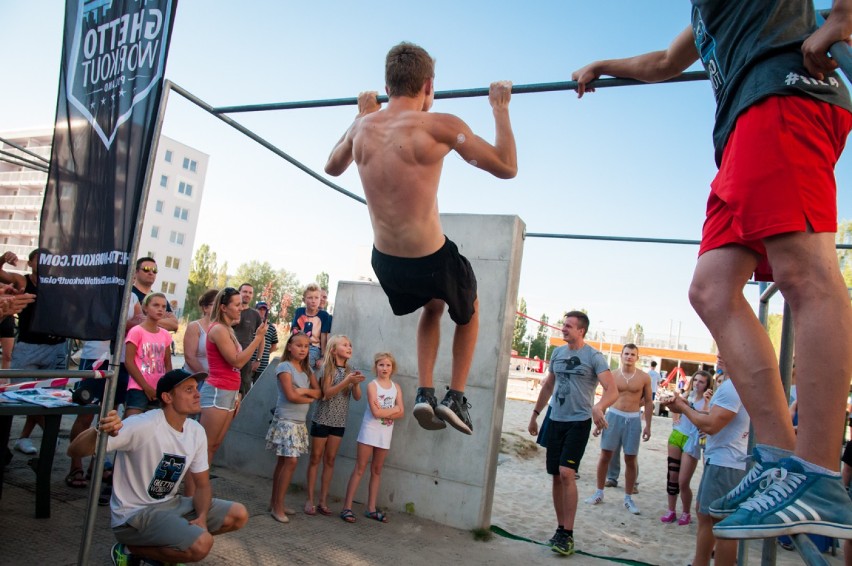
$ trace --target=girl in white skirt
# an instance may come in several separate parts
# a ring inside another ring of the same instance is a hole
[[[284,499],[297,464],[298,457],[309,452],[308,436],[305,422],[310,403],[320,397],[320,388],[309,366],[308,359],[310,345],[308,337],[303,334],[293,334],[285,346],[284,360],[277,368],[279,394],[273,420],[266,436],[267,449],[275,449],[278,458],[273,477],[273,487],[270,505],[270,511],[273,518],[282,523],[289,523],[288,515],[296,512],[285,507]]]
[[[349,481],[343,510],[340,515],[343,520],[350,523],[355,523],[355,516],[351,509],[355,492],[372,456],[372,461],[367,504],[364,516],[382,522],[387,522],[386,515],[375,507],[384,461],[390,447],[394,420],[400,419],[404,415],[403,398],[399,385],[392,382],[391,378],[396,369],[396,362],[391,353],[383,352],[374,355],[374,367],[376,378],[367,385],[368,408],[365,412],[357,441],[357,458],[355,467]]]

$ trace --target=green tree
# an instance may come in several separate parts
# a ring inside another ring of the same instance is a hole
[[[290,320],[296,308],[300,302],[297,298],[301,296],[302,286],[295,275],[282,269],[277,271],[267,262],[252,261],[240,265],[236,273],[231,279],[239,284],[248,282],[255,288],[255,300],[264,300],[270,305],[270,313],[273,317],[278,316],[281,321]],[[282,299],[289,295],[290,301],[286,304],[286,308],[282,308]]]
[[[317,275],[315,280],[321,289],[329,289],[329,280],[330,278],[328,273],[324,271]]]
[[[767,332],[777,355],[780,354],[781,330],[782,332],[783,314],[769,314],[767,321]]]
[[[519,353],[517,355],[525,355],[521,353],[526,349],[526,341],[527,321],[526,317],[519,314],[517,314],[514,324],[512,345],[512,349]],[[525,299],[521,296],[518,307],[518,312],[527,315],[527,305]]]
[[[201,313],[197,303],[199,297],[207,290],[216,287],[218,271],[216,253],[211,250],[208,244],[202,244],[196,251],[190,271],[184,307],[185,316],[187,320],[194,320],[200,317]]]
[[[530,344],[530,351],[527,357],[533,357],[537,356],[541,359],[545,359],[545,352],[549,334],[548,323],[548,318],[546,314],[541,314],[540,323],[535,336]]]
[[[226,261],[219,269],[217,274],[216,281],[216,288],[221,289],[227,286],[229,281],[229,277],[227,273],[228,269],[228,262]]]

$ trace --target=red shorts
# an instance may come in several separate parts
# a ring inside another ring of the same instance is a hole
[[[755,272],[755,280],[772,281],[772,276],[762,239],[792,231],[837,232],[836,186],[834,168],[842,152],[852,124],[852,114],[837,106],[806,97],[794,96],[771,96],[746,109],[738,118],[723,153],[721,166],[711,186],[699,255],[710,250],[733,244],[744,246],[755,252],[762,258]]]

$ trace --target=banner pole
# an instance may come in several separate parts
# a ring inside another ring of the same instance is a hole
[[[127,319],[126,315],[132,292],[135,262],[141,237],[141,232],[148,200],[149,190],[157,153],[163,123],[166,111],[171,82],[165,78],[153,132],[153,136],[136,219],[136,227],[130,251],[118,327],[115,340],[111,366],[114,370],[114,377],[107,382],[101,407],[100,418],[105,418],[113,406],[118,382],[120,358],[125,332]],[[98,505],[103,470],[107,448],[108,435],[98,434],[97,448],[91,481],[84,530],[78,557],[78,566],[84,566],[88,564]],[[99,427],[97,421],[94,427]]]

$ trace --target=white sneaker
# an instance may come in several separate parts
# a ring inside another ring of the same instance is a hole
[[[34,455],[38,453],[38,451],[29,438],[19,438],[14,445],[14,449],[25,454],[30,455]]]
[[[585,503],[593,505],[599,504],[603,502],[604,496],[603,490],[596,490],[594,494],[585,500]]]
[[[630,512],[635,515],[639,515],[640,511],[630,495],[624,497],[624,507]]]

